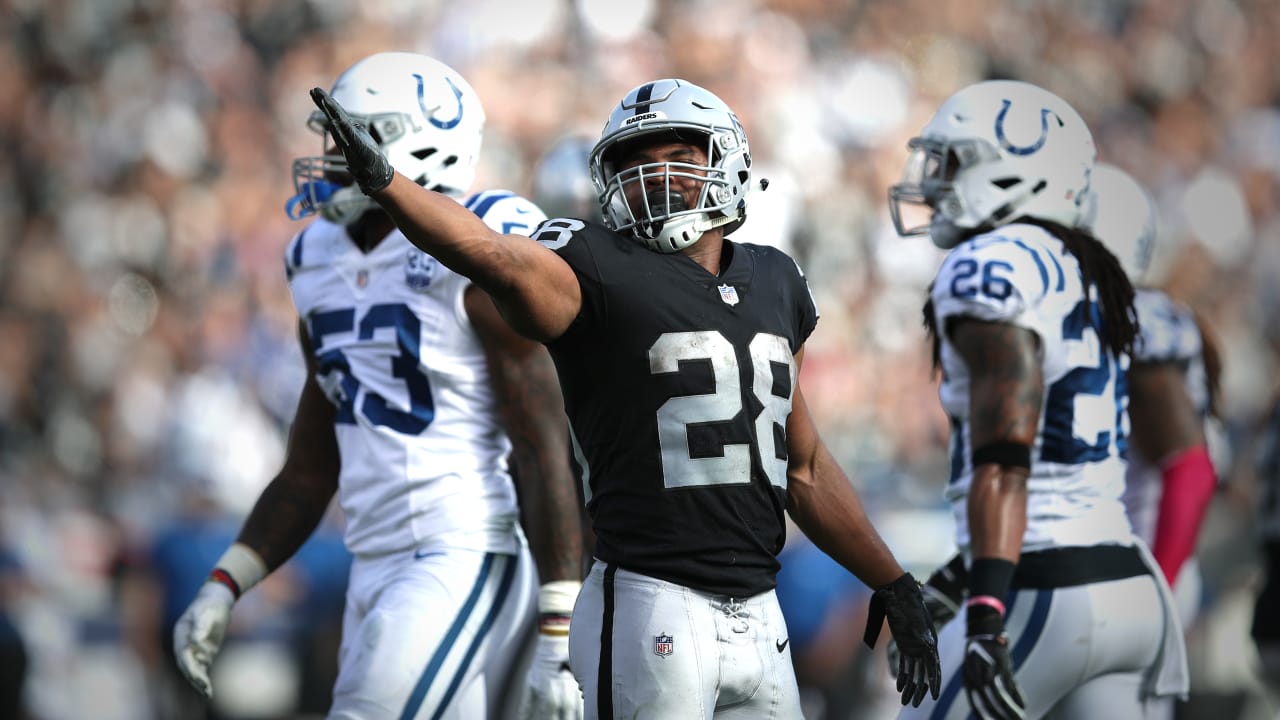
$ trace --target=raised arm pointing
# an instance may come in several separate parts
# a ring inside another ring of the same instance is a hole
[[[449,197],[428,190],[394,171],[383,152],[364,127],[353,121],[340,104],[321,88],[313,88],[310,96],[327,118],[329,131],[361,190],[386,210],[409,241],[455,271],[467,277],[492,296],[506,320],[522,335],[545,343],[560,336],[578,314],[581,304],[581,291],[572,269],[554,253],[524,236],[497,234],[475,215]]]

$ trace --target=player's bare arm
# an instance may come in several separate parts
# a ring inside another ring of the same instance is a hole
[[[571,267],[553,252],[521,235],[504,235],[489,228],[481,219],[447,196],[427,190],[393,170],[366,130],[353,122],[342,107],[318,87],[311,92],[314,102],[326,115],[335,141],[346,157],[349,170],[364,191],[389,213],[409,241],[453,270],[469,278],[492,296],[502,313],[516,331],[529,338],[544,342],[558,338],[575,318],[581,306],[581,291]]]
[[[904,572],[868,518],[860,501],[849,480],[819,436],[801,389],[797,385],[787,423],[788,475],[788,508],[790,515],[810,539],[870,587],[880,587],[900,577]],[[796,357],[799,366],[803,355],[803,347]]]
[[[918,706],[927,692],[937,700],[940,689],[940,671],[935,632],[916,580],[901,567],[870,521],[849,480],[819,436],[799,385],[793,393],[792,409],[787,421],[788,477],[788,509],[792,518],[817,546],[876,591],[870,605],[865,641],[873,648],[885,618],[901,649],[896,688],[901,692],[902,705]],[[796,355],[797,367],[803,360],[802,348]]]
[[[1039,339],[1032,331],[1007,324],[965,319],[953,323],[949,330],[952,342],[971,372],[970,392],[971,446],[976,449],[1014,445],[1032,448],[1037,431],[1044,389],[1039,359]],[[1026,512],[1028,468],[997,462],[986,462],[975,466],[967,505],[974,557],[996,557],[1017,563],[1026,527]]]
[[[1142,457],[1158,462],[1179,451],[1201,446],[1206,442],[1202,422],[1187,391],[1185,375],[1181,365],[1172,362],[1162,363],[1135,363],[1129,372],[1130,412],[1130,441]]]
[[[469,317],[485,348],[490,373],[504,426],[512,442],[515,477],[521,488],[521,503],[528,522],[525,526],[542,581],[580,580],[583,557],[582,536],[577,492],[568,461],[567,421],[554,365],[545,347],[515,333],[500,315],[491,298],[474,284],[465,292],[464,303]]]
[[[307,376],[299,401],[289,438],[284,465],[279,473],[265,488],[247,518],[237,540],[256,551],[269,570],[274,570],[294,554],[318,526],[337,490],[340,461],[334,429],[335,408],[324,395],[315,378],[315,361],[305,329],[299,327],[301,349],[307,362]]]

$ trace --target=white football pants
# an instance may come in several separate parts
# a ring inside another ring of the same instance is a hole
[[[1062,720],[1098,720],[1105,717],[1138,720],[1162,717],[1168,712],[1168,701],[1144,695],[1143,686],[1150,673],[1158,671],[1158,663],[1180,659],[1182,649],[1161,647],[1169,640],[1165,624],[1174,621],[1151,574],[1124,579],[1055,589],[1021,589],[1012,594],[1007,608],[1006,625],[1017,684],[1027,705],[1026,717]],[[928,695],[918,708],[905,707],[899,720],[959,720],[972,717],[960,670],[965,646],[966,623],[963,611],[938,631],[944,685],[938,702]]]
[[[784,619],[773,590],[739,601],[611,567],[597,560],[585,581],[574,610],[570,635],[571,667],[584,693],[587,720],[676,720],[801,718],[800,701]]]
[[[519,701],[525,678],[515,670],[531,647],[536,621],[537,576],[535,563],[523,538],[517,555],[442,548],[353,561],[345,609],[339,668],[329,720],[480,720],[502,716]]]

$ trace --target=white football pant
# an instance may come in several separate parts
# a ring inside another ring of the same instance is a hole
[[[519,554],[513,555],[447,548],[421,549],[373,559],[354,559],[346,601],[339,666],[329,720],[479,720],[503,716],[519,702],[525,679],[517,670],[531,646],[536,617],[537,579],[535,562],[522,538]]]
[[[801,718],[800,700],[790,650],[789,635],[774,591],[738,601],[608,566],[597,560],[585,581],[574,610],[570,634],[570,663],[584,694],[586,719],[676,720]]]
[[[1054,589],[1022,589],[1013,594],[1007,608],[1006,625],[1017,684],[1027,704],[1026,717],[1062,720],[1097,720],[1104,717],[1143,720],[1164,717],[1169,707],[1167,700],[1143,696],[1144,681],[1162,659],[1162,645],[1166,640],[1165,623],[1171,621],[1153,576],[1142,575],[1125,579]],[[963,611],[939,630],[939,648],[944,682],[938,702],[927,695],[919,708],[904,707],[899,720],[959,720],[972,717],[960,670],[965,647],[966,623]]]

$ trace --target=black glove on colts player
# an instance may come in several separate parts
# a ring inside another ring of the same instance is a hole
[[[337,146],[346,159],[348,170],[360,188],[366,195],[370,195],[388,186],[393,178],[395,172],[377,144],[363,126],[353,121],[341,105],[320,88],[313,88],[310,93],[313,101],[328,119],[328,129]]]
[[[1008,646],[1009,640],[1004,628],[1004,604],[1000,598],[1005,596],[1014,570],[1014,563],[996,558],[979,558],[974,560],[970,575],[970,598],[966,604],[967,639],[962,669],[963,681],[973,714],[984,720],[1016,720],[1024,717],[1026,704],[1016,685]]]
[[[963,601],[968,577],[963,556],[957,553],[948,563],[936,569],[924,584],[923,589],[925,606],[929,611],[936,630],[956,616]]]
[[[967,694],[974,714],[980,718],[999,720],[1024,718],[1025,703],[1015,683],[1008,646],[1008,637],[1003,628],[1003,617],[997,609],[984,605],[971,604],[967,608],[968,633],[962,672]]]
[[[902,692],[902,705],[919,706],[927,689],[935,700],[939,697],[941,672],[937,648],[937,638],[929,612],[925,606],[919,584],[909,572],[890,583],[876,590],[871,599],[864,640],[870,648],[875,646],[883,621],[887,617],[890,629],[899,651],[897,689]]]

